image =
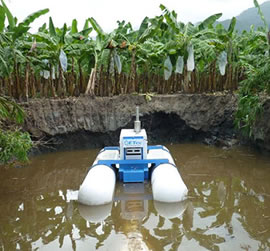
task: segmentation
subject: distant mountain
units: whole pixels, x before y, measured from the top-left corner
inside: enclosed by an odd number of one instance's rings
[[[258,12],[257,8],[253,7],[255,8],[250,8],[242,12],[240,15],[236,16],[237,21],[236,26],[236,30],[239,30],[237,31],[241,32],[244,30],[249,30],[251,25],[254,25],[255,28],[258,28],[260,26],[264,26],[264,25],[258,13]],[[270,1],[267,1],[260,5],[261,7],[261,9],[265,17],[266,21],[270,29]],[[221,22],[220,23],[226,28],[228,28],[231,20],[228,19]]]

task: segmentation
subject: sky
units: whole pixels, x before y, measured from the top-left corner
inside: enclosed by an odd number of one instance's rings
[[[49,13],[36,20],[32,25],[34,31],[44,23],[48,22],[50,15],[53,19],[55,26],[62,27],[65,22],[70,26],[73,18],[77,18],[79,29],[82,29],[85,20],[90,17],[94,17],[103,29],[104,31],[109,32],[117,27],[117,20],[121,21],[124,20],[131,22],[133,28],[138,28],[141,22],[145,16],[153,17],[162,13],[159,7],[161,3],[171,10],[175,10],[178,14],[178,20],[184,22],[189,22],[196,23],[203,20],[212,14],[223,13],[223,15],[220,20],[228,19],[238,15],[244,10],[251,7],[254,7],[253,0],[137,0],[135,1],[121,0],[108,1],[104,0],[5,0],[6,5],[8,6],[12,14],[17,17],[19,21],[21,21],[30,14],[41,9],[48,8],[50,9]],[[264,0],[257,0],[260,4],[266,1]]]

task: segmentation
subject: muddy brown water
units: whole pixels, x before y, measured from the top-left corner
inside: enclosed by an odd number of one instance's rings
[[[179,144],[168,146],[179,167],[180,172],[189,190],[188,198],[185,202],[176,204],[167,204],[157,203],[152,200],[151,187],[150,183],[125,185],[117,184],[114,203],[100,207],[87,207],[79,205],[76,200],[78,189],[89,167],[95,158],[99,150],[90,150],[54,153],[41,155],[33,158],[27,167],[6,169],[0,170],[0,250],[6,251],[17,250],[158,250],[270,250],[270,157],[252,151],[246,148],[238,147],[227,150],[198,144]]]

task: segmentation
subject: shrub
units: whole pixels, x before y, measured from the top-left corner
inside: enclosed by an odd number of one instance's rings
[[[16,161],[14,160],[22,161],[24,162],[28,160],[27,154],[32,147],[32,141],[28,132],[22,132],[18,130],[12,131],[4,131],[0,130],[0,162],[4,163],[5,164],[11,161]]]

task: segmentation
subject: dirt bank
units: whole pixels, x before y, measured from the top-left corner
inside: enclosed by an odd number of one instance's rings
[[[237,105],[237,99],[235,95],[228,94],[210,95],[203,94],[199,95],[177,94],[179,95],[157,95],[153,97],[151,101],[147,102],[144,96],[132,95],[127,95],[111,97],[92,97],[88,96],[76,98],[58,99],[41,99],[33,100],[23,105],[28,114],[25,125],[25,129],[36,139],[50,140],[49,146],[59,150],[68,149],[74,149],[94,147],[100,147],[118,144],[119,133],[122,128],[132,128],[134,119],[135,106],[139,105],[140,109],[142,125],[147,131],[150,143],[176,143],[186,141],[198,140],[210,144],[230,146],[231,142],[239,132],[235,131],[233,123],[234,115]],[[263,150],[270,151],[270,99],[266,99],[263,106],[264,110],[262,115],[258,120],[254,129],[254,139],[244,141],[253,145]]]
[[[263,108],[263,112],[259,118],[258,118],[253,131],[254,136],[251,140],[251,143],[257,147],[264,151],[270,152],[270,98],[268,98],[264,101]]]
[[[34,138],[47,140],[51,138],[51,143],[57,144],[53,146],[58,149],[73,149],[87,147],[101,147],[105,145],[118,144],[118,139],[121,128],[132,128],[135,110],[135,106],[139,105],[143,127],[147,129],[150,143],[162,143],[181,142],[187,140],[203,140],[210,143],[222,142],[223,139],[232,138],[235,133],[233,126],[233,116],[236,106],[236,97],[233,95],[197,95],[180,95],[158,95],[153,97],[151,101],[147,102],[144,96],[132,95],[127,95],[111,97],[92,97],[88,96],[76,98],[58,99],[39,99],[23,104],[27,112],[28,116],[25,125],[26,130],[30,132]]]

